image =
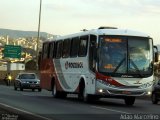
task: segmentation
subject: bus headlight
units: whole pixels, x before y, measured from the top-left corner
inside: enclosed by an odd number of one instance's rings
[[[115,85],[111,85],[111,84],[103,80],[98,79],[98,83],[99,81],[100,83],[110,87],[115,87]]]
[[[106,85],[107,86],[111,85],[110,84],[102,80],[98,79],[98,83],[99,81],[100,83]]]
[[[146,88],[151,87],[153,84],[152,80],[151,82],[146,83],[141,85],[139,88],[143,89]]]
[[[99,89],[98,92],[103,93],[103,89]]]

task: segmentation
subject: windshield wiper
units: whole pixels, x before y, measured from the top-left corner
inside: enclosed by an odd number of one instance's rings
[[[143,77],[143,75],[142,75],[140,70],[139,70],[137,66],[133,61],[133,60],[130,59],[131,63],[136,70],[140,76],[141,77]]]
[[[113,72],[113,74],[117,72],[117,71],[125,60],[125,56],[121,61]]]
[[[130,59],[131,62],[133,66],[136,70],[138,73],[139,76],[140,74],[140,77],[144,77],[143,76],[137,66],[133,61],[133,60]],[[120,62],[116,68],[113,72],[113,74],[117,72],[117,71],[126,59],[125,60],[125,56]]]

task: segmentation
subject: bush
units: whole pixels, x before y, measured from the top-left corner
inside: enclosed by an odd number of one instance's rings
[[[35,60],[31,60],[27,62],[25,66],[25,69],[28,70],[36,70],[37,68],[37,64]]]

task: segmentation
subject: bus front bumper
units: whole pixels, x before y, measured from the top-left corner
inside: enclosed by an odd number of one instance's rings
[[[151,95],[152,87],[153,86],[150,86],[146,88],[141,88],[134,86],[118,87],[108,86],[103,84],[99,82],[97,82],[96,93],[97,95],[104,96],[136,96],[134,97],[139,96],[149,96]]]

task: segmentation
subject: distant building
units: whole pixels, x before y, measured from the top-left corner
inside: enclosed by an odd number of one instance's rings
[[[10,44],[9,43],[9,36],[7,34],[6,39],[6,45]]]
[[[3,57],[3,53],[2,52],[4,49],[3,45],[0,43],[0,59],[4,58]]]
[[[21,63],[11,63],[9,64],[1,64],[0,67],[0,71],[5,71],[10,70],[8,71],[13,70],[25,70],[25,64]]]

